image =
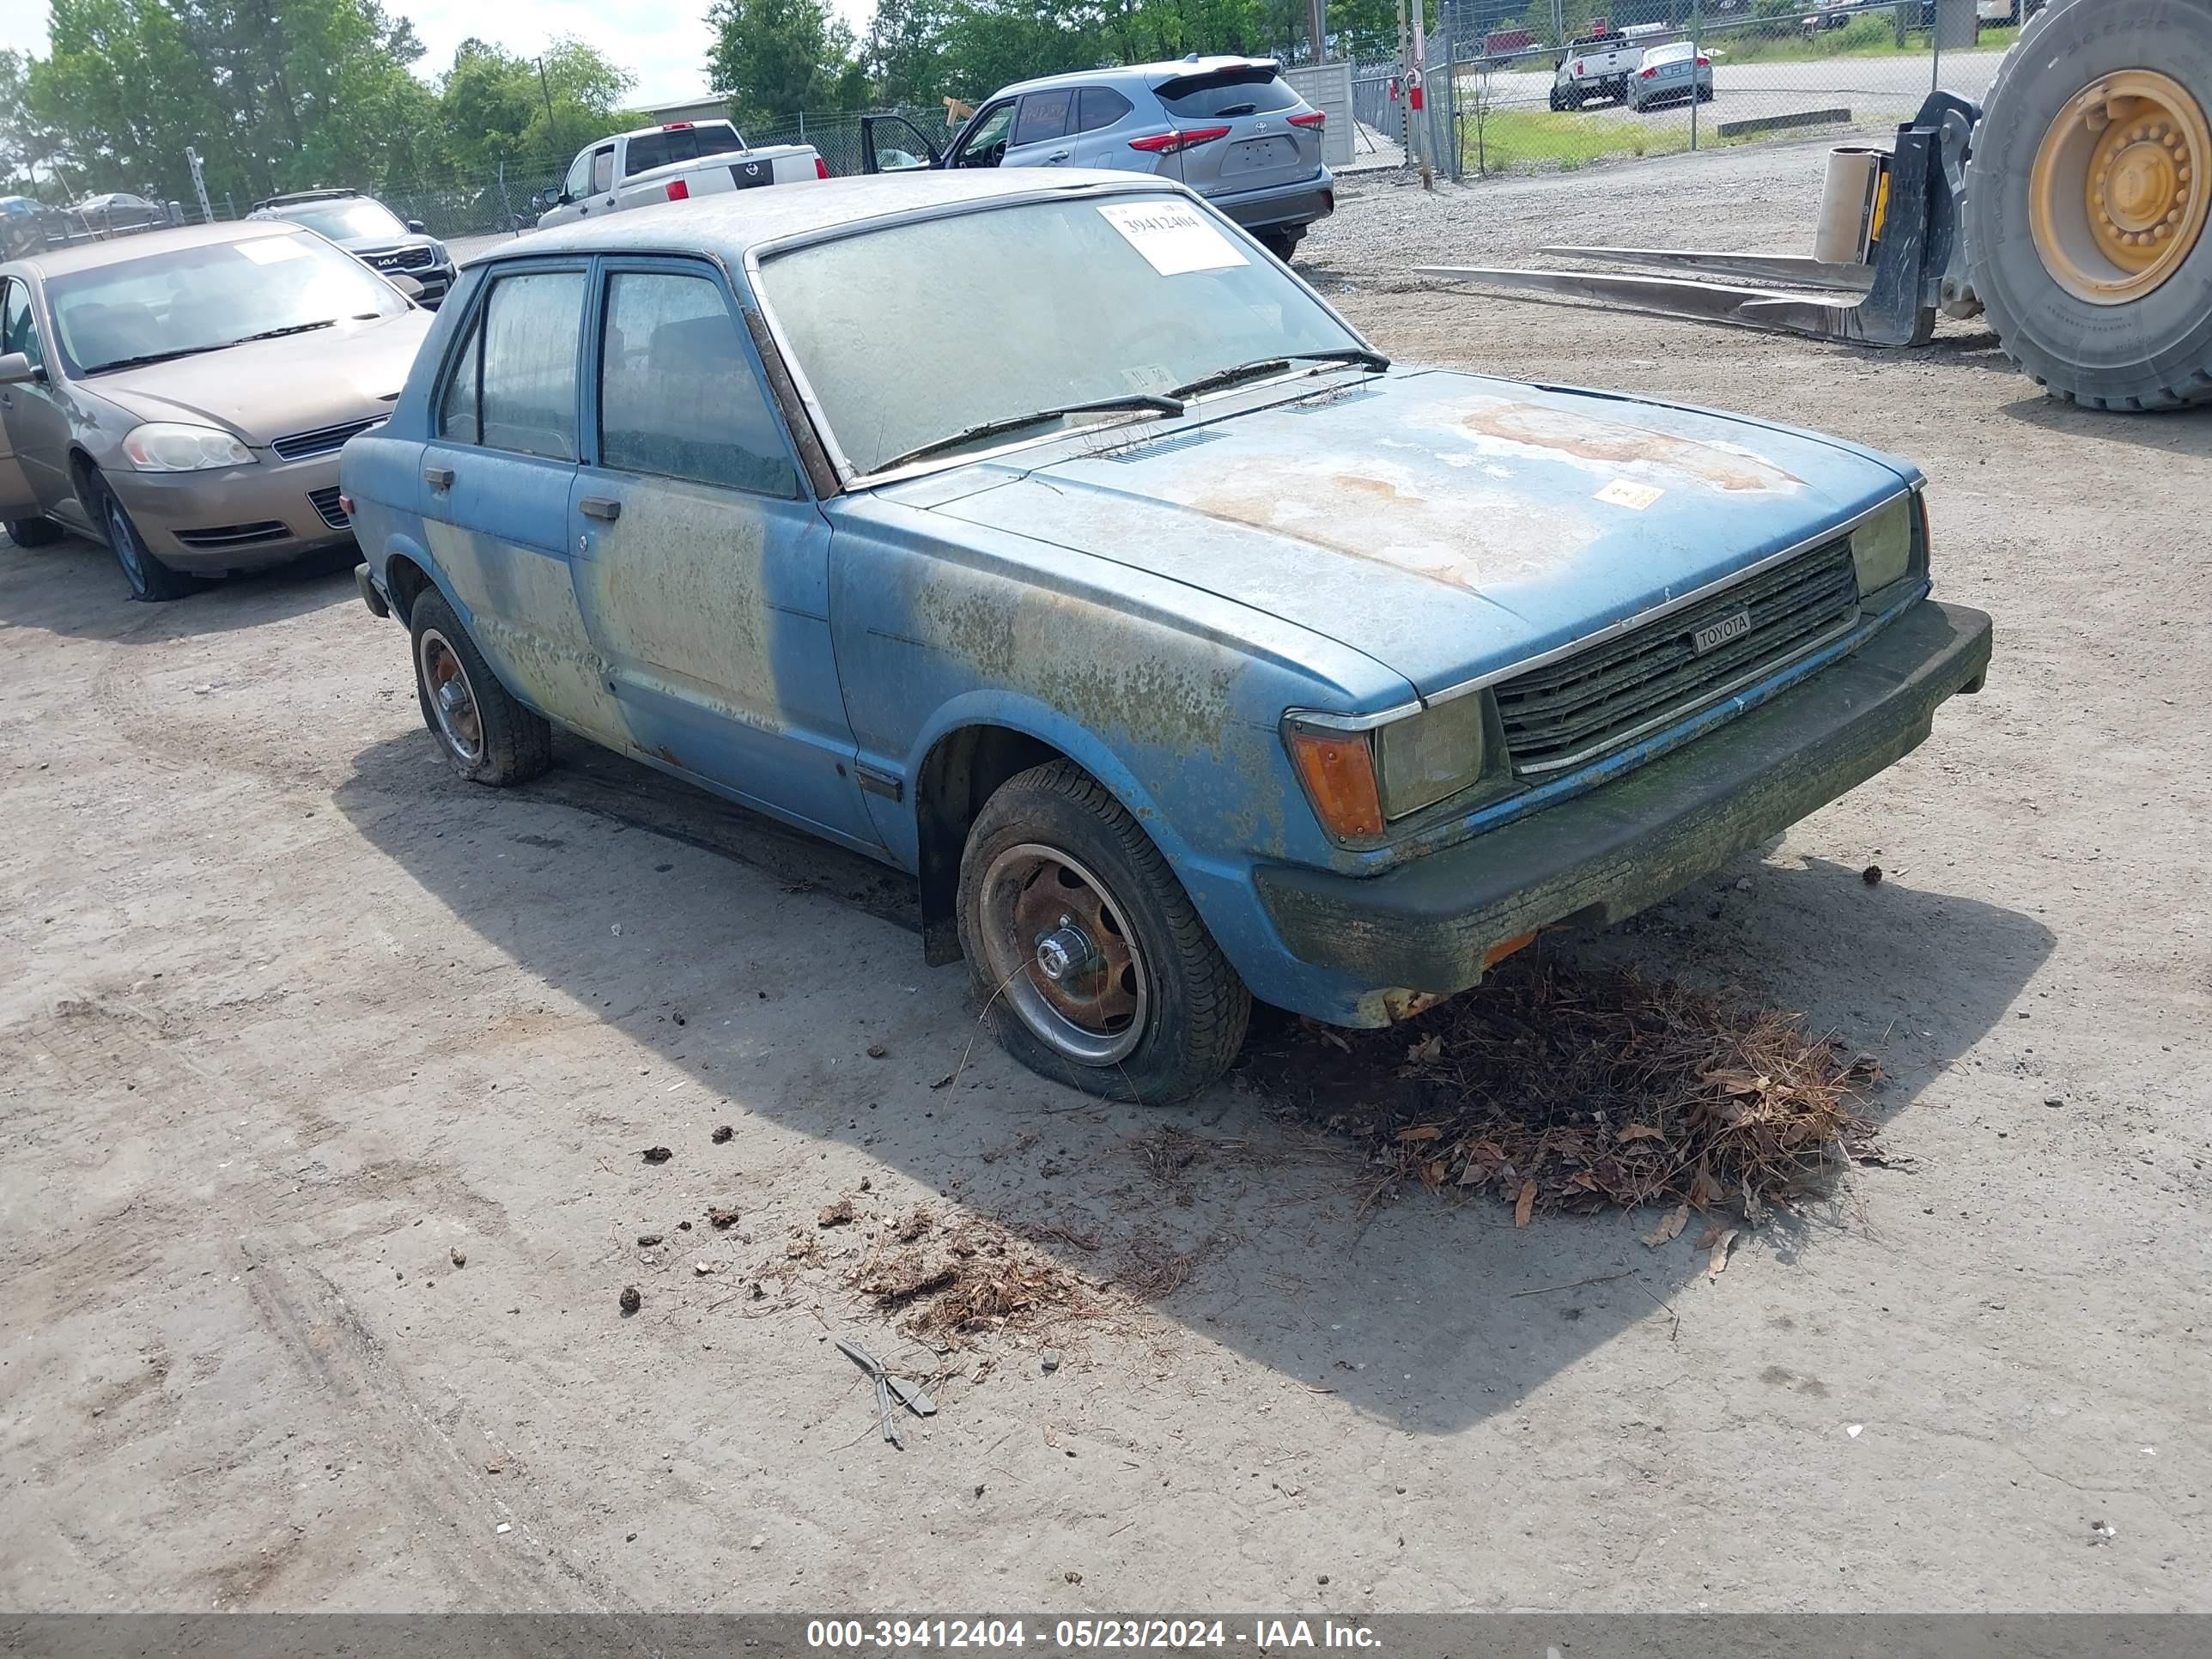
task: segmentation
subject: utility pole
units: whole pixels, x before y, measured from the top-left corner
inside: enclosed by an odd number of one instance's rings
[[[213,222],[211,206],[204,182],[202,159],[195,148],[188,147],[185,155],[203,222]]]
[[[550,82],[542,54],[536,61],[540,72],[541,88],[544,95],[549,123],[549,137],[554,122],[554,108],[550,91]]]
[[[1311,62],[1316,66],[1327,60],[1327,55],[1323,0],[1309,0],[1310,23],[1312,48]]]
[[[1411,161],[1417,158],[1418,137],[1413,112],[1410,40],[1407,0],[1397,0],[1398,64],[1397,86],[1399,94],[1398,106],[1401,131],[1401,135],[1407,161]]]

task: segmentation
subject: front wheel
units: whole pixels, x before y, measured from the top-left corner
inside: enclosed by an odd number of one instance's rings
[[[1035,768],[1010,780],[989,798],[969,832],[957,899],[959,933],[985,1012],[1004,1047],[1040,1074],[1095,1094],[1159,1104],[1190,1097],[1219,1077],[1243,1046],[1252,1000],[1158,850],[1131,816],[1102,786],[1065,760]]]
[[[469,781],[500,787],[520,783],[542,775],[550,764],[550,724],[506,691],[441,592],[428,589],[415,599],[409,618],[419,701],[425,721],[458,775]]]
[[[172,602],[193,592],[198,585],[194,579],[167,566],[149,550],[125,505],[95,473],[89,490],[96,501],[100,523],[135,600],[153,603]]]

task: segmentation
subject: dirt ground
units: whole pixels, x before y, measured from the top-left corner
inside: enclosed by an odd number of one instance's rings
[[[1861,1170],[1831,1208],[1748,1234],[1717,1279],[1686,1238],[1647,1251],[1648,1215],[1536,1219],[1415,1194],[1361,1215],[1358,1169],[1234,1083],[1166,1114],[1096,1103],[1041,1084],[977,1038],[962,973],[922,968],[902,883],[573,744],[543,784],[498,796],[451,781],[419,724],[399,630],[368,617],[339,566],[236,583],[167,607],[131,606],[104,554],[80,544],[0,552],[0,1605],[11,1609],[1017,1610],[2212,1610],[2209,1178],[2212,592],[2201,522],[2212,491],[2212,416],[2106,418],[2048,404],[1971,328],[1897,357],[1573,309],[1433,292],[1390,273],[1413,259],[1509,255],[1553,238],[1803,246],[1820,155],[1793,149],[1439,193],[1363,183],[1307,245],[1314,279],[1394,354],[1741,408],[1898,449],[1931,475],[1940,592],[1996,613],[1999,650],[1985,694],[1948,704],[1924,749],[1737,868],[1614,934],[1540,946],[1569,963],[1629,958],[1883,1051],[1882,1139],[1910,1167]],[[965,1336],[945,1356],[902,1334],[846,1283],[890,1221],[916,1206],[1028,1230],[1036,1262],[1105,1285],[1098,1311],[1038,1332]],[[941,1409],[889,1448],[843,1334],[927,1383]]]

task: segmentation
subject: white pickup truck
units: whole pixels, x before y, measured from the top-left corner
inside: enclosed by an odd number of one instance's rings
[[[827,179],[827,166],[812,146],[799,144],[749,149],[738,131],[726,120],[708,120],[641,129],[603,139],[578,153],[559,191],[550,198],[541,193],[531,198],[539,228],[598,215],[746,188]]]
[[[1592,99],[1607,99],[1626,102],[1628,81],[1642,64],[1644,46],[1615,29],[1573,39],[1558,63],[1549,101],[1552,111],[1577,110]]]

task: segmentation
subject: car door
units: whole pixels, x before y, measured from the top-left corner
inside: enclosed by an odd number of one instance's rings
[[[1078,88],[1063,88],[1026,94],[1020,99],[1001,165],[1007,167],[1045,167],[1066,165],[1073,153],[1067,136],[1075,118]]]
[[[1000,165],[1006,152],[1017,100],[1006,98],[984,106],[971,120],[949,151],[944,164],[946,167],[994,167]]]
[[[13,522],[40,517],[44,511],[15,453],[14,411],[19,394],[27,398],[34,381],[0,386],[0,520]],[[28,294],[22,279],[10,277],[0,283],[0,355],[26,349],[19,342],[23,337],[15,325],[19,313],[28,319]],[[41,358],[24,351],[34,368],[40,366]]]
[[[20,494],[14,477],[0,477],[0,489],[9,496],[7,506],[22,508],[0,516],[23,519],[58,514],[66,522],[83,516],[76,503],[76,489],[68,463],[72,431],[70,392],[66,382],[57,380],[46,348],[36,299],[28,279],[11,276],[0,296],[0,353],[21,352],[44,377],[0,389],[0,422],[4,422],[7,450],[21,479]]]
[[[1130,100],[1111,87],[1086,86],[1079,89],[1075,119],[1070,128],[1072,166],[1136,171],[1153,171],[1154,159],[1145,152],[1133,149],[1117,129],[1134,109]]]
[[[589,265],[580,261],[509,267],[486,283],[436,382],[431,436],[422,450],[420,502],[428,545],[474,637],[510,690],[548,715],[619,747],[626,739],[600,659],[578,608],[569,563],[568,509],[580,455],[583,333]]]
[[[942,155],[934,141],[905,117],[892,114],[860,117],[862,173],[868,174],[921,170],[942,166]]]
[[[608,258],[596,283],[596,414],[568,523],[579,605],[616,696],[633,752],[776,814],[860,846],[878,844],[852,766],[856,745],[846,720],[828,623],[829,526],[803,485],[796,456],[768,397],[741,316],[715,267],[684,258]]]
[[[595,182],[602,173],[611,185],[613,147],[610,143],[579,155],[573,163],[556,204],[539,216],[539,228],[586,217],[591,208]]]

